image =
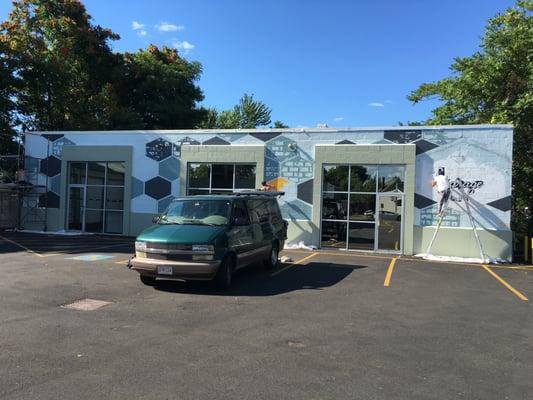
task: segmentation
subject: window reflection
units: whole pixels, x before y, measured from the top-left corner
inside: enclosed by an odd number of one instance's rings
[[[405,166],[379,166],[378,173],[379,180],[378,181],[378,192],[404,192],[404,186]]]
[[[350,192],[376,192],[376,184],[377,166],[356,166],[351,166],[350,177]]]
[[[333,166],[324,166],[323,171],[323,179],[324,191],[348,191],[348,182],[349,166]]]

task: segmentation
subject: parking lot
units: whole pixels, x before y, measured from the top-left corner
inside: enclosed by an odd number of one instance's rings
[[[42,235],[0,231],[0,399],[8,399],[344,399],[528,399],[533,391],[533,360],[532,331],[533,267],[516,265],[489,266],[434,263],[413,258],[328,251],[284,251],[294,262],[282,264],[272,272],[255,266],[238,272],[229,291],[216,291],[206,282],[162,282],[153,287],[142,285],[136,272],[128,270],[125,265],[133,250],[133,239],[118,237]],[[106,302],[93,311],[79,311],[64,306],[85,298]]]

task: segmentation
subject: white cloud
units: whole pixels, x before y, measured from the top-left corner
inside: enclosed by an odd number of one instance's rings
[[[367,104],[370,106],[373,107],[384,107],[384,104],[381,102],[372,102]]]
[[[181,51],[185,54],[188,54],[191,50],[195,48],[195,45],[187,41],[182,41],[174,40],[172,44],[177,50]]]
[[[333,119],[335,122],[339,122],[344,120],[344,117],[336,117]]]
[[[138,36],[143,37],[147,35],[147,31],[145,30],[141,30],[138,32]]]
[[[166,22],[161,22],[160,24],[156,25],[155,24],[155,28],[162,32],[169,32],[180,31],[185,29],[185,27],[181,25],[177,25]]]
[[[131,25],[132,30],[140,30],[144,29],[146,25],[138,22],[139,21],[133,21]]]

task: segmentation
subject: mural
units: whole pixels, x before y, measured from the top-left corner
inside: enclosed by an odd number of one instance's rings
[[[436,224],[436,193],[430,182],[439,167],[444,167],[451,182],[453,191],[448,214],[443,223],[448,226],[469,227],[470,223],[465,211],[466,200],[477,223],[484,229],[509,229],[511,200],[511,173],[512,131],[509,127],[466,127],[405,129],[316,131],[310,132],[291,130],[284,132],[205,132],[183,135],[177,133],[140,132],[122,133],[115,135],[95,133],[87,134],[67,133],[63,134],[27,135],[26,142],[28,168],[37,173],[40,185],[48,181],[48,207],[59,207],[61,158],[63,146],[90,145],[129,145],[133,147],[132,192],[131,211],[138,213],[160,213],[180,191],[180,167],[181,149],[183,145],[265,145],[265,179],[275,188],[286,192],[280,203],[284,218],[291,220],[311,220],[313,205],[313,183],[316,173],[314,163],[314,148],[316,144],[354,145],[363,144],[399,144],[412,143],[416,145],[415,188],[415,225],[426,226]],[[464,196],[459,192],[464,187]]]

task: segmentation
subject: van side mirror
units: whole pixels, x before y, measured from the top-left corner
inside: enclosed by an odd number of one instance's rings
[[[233,225],[236,226],[244,226],[249,224],[247,219],[243,217],[236,217],[233,221]]]
[[[158,215],[156,217],[155,215],[152,219],[153,224],[154,223],[158,223],[159,222],[161,217]]]

